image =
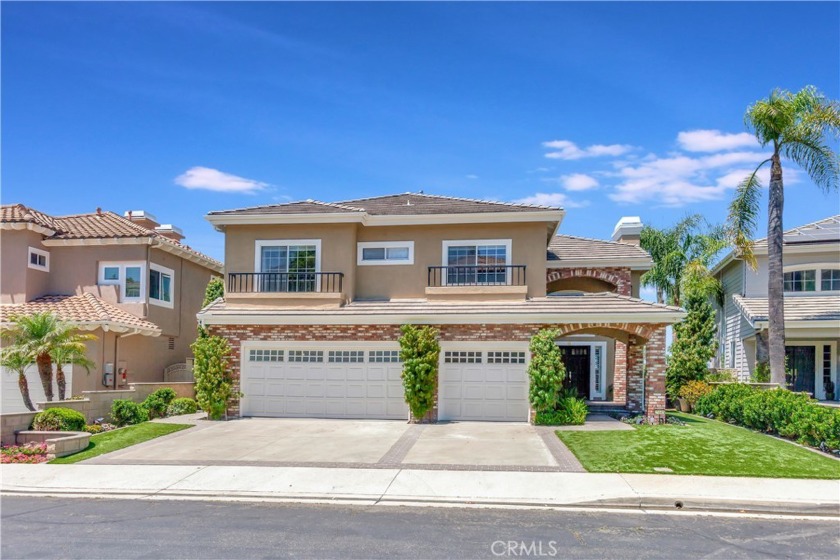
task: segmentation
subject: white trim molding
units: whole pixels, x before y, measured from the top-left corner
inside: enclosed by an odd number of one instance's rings
[[[175,293],[175,274],[174,270],[151,262],[149,263],[150,269],[149,274],[150,278],[153,271],[161,274],[161,278],[159,288],[162,292],[163,288],[163,275],[168,275],[170,279],[169,288],[169,301],[162,299],[154,298],[151,293],[151,277],[149,280],[149,303],[154,305],[171,309],[174,309]]]
[[[414,241],[367,241],[365,242],[357,242],[357,265],[362,266],[393,265],[414,265]],[[366,249],[377,249],[380,248],[385,249],[384,259],[369,259],[367,260],[363,258],[363,251]],[[408,255],[407,259],[398,259],[388,258],[388,249],[408,249]]]
[[[29,246],[28,248],[27,261],[27,266],[32,269],[46,272],[50,272],[50,253],[46,251]],[[34,254],[38,257],[43,257],[44,261],[43,266],[39,263],[32,263],[32,257]]]
[[[569,340],[561,339],[556,341],[557,346],[586,346],[590,348],[590,400],[606,400],[606,392],[607,372],[608,368],[607,361],[608,350],[606,341]],[[600,358],[600,365],[596,355],[595,348],[599,348]]]
[[[315,272],[321,272],[321,239],[268,239],[264,240],[255,240],[254,265],[254,272],[258,273],[262,272],[262,268],[261,249],[264,247],[287,246],[304,246],[308,245],[315,246],[316,251],[315,264]]]
[[[97,279],[99,285],[114,285],[119,286],[120,303],[146,303],[147,299],[147,292],[146,263],[142,261],[99,261]],[[127,297],[125,281],[127,268],[140,268],[140,284],[139,297]],[[104,275],[106,268],[118,268],[119,272],[118,280],[106,279]]]
[[[474,246],[477,248],[483,246],[498,246],[500,245],[505,247],[505,265],[510,265],[512,262],[512,239],[465,239],[463,240],[442,240],[441,262],[442,266],[459,266],[457,265],[449,265],[448,260],[448,255],[450,247],[465,246]],[[506,268],[506,283],[510,285],[511,275],[511,270]],[[441,278],[441,286],[447,286],[447,274],[443,274]],[[463,265],[467,267],[472,265]]]
[[[824,359],[823,352],[824,346],[830,346],[830,379],[835,383],[835,394],[836,396],[840,382],[838,378],[838,366],[837,341],[831,340],[785,340],[785,347],[794,346],[815,347],[814,380],[814,396],[819,400],[825,400],[825,391],[823,382],[824,370]]]

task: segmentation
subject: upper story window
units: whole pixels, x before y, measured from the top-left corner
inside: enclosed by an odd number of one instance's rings
[[[102,285],[114,285],[119,286],[119,294],[121,302],[144,302],[145,285],[144,278],[145,263],[137,262],[101,262],[99,266],[99,276],[98,283]]]
[[[802,267],[799,269],[785,271],[784,276],[784,288],[785,292],[797,293],[840,291],[840,268],[828,266],[815,265],[809,265],[814,268]]]
[[[511,253],[511,240],[471,240],[467,241],[443,241],[444,255],[444,264],[447,268],[446,273],[446,281],[447,285],[482,284],[503,284],[507,282],[509,272],[506,266],[510,263]]]
[[[173,270],[150,262],[149,281],[149,295],[150,303],[170,308],[174,307],[173,299],[174,285],[173,280],[175,275]]]
[[[320,240],[257,240],[256,244],[255,259],[255,270],[263,275],[259,279],[261,291],[276,292],[309,292],[316,291],[317,280],[315,272],[320,271]]]
[[[357,245],[357,265],[410,265],[414,263],[414,241],[399,241],[397,242],[359,242]]]
[[[29,247],[28,256],[28,267],[34,269],[49,272],[49,252],[38,249],[37,248]]]
[[[821,291],[840,291],[840,269],[821,269]]]

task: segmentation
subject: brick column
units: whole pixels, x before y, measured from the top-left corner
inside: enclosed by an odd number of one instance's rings
[[[623,342],[616,340],[615,347],[613,385],[613,401],[620,403],[626,403],[627,397],[627,345]]]
[[[629,411],[634,412],[642,412],[642,405],[644,398],[643,394],[644,388],[644,346],[631,338],[626,350],[626,406]]]
[[[655,411],[664,411],[666,404],[666,382],[665,341],[665,326],[655,329],[646,344],[645,361],[645,415],[652,421],[659,421],[661,418],[655,418]]]

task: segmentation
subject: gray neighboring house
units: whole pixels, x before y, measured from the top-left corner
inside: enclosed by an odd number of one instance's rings
[[[817,399],[826,399],[825,383],[830,380],[838,386],[840,331],[840,214],[788,230],[784,234],[785,321],[786,351],[789,368],[795,372],[794,390],[811,392]],[[732,252],[724,257],[712,272],[722,282],[724,290],[724,306],[716,306],[719,346],[715,367],[735,370],[740,380],[748,382],[757,362],[767,360],[768,299],[767,292],[768,259],[766,238],[755,242],[755,252],[758,266],[755,272]]]

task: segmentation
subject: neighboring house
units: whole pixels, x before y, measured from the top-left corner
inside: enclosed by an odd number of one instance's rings
[[[234,386],[245,395],[229,404],[230,415],[368,418],[406,418],[398,340],[402,324],[434,325],[440,332],[441,348],[437,403],[429,420],[528,421],[528,340],[542,327],[558,328],[572,386],[590,401],[611,407],[655,414],[664,409],[665,327],[683,318],[683,310],[637,299],[640,274],[651,266],[650,256],[638,247],[639,219],[619,222],[612,242],[556,235],[565,212],[560,208],[483,201],[412,193],[330,203],[311,200],[209,213],[207,219],[225,235],[226,294],[199,313],[199,320],[214,334],[227,338],[232,345]]]
[[[164,367],[184,362],[191,355],[190,346],[196,336],[196,314],[201,307],[206,286],[211,277],[222,274],[221,263],[182,244],[183,235],[177,227],[158,224],[152,215],[141,211],[127,212],[125,217],[99,210],[94,213],[68,216],[50,216],[21,204],[3,205],[0,217],[2,264],[0,282],[0,320],[7,323],[10,316],[48,310],[99,338],[88,344],[88,357],[97,365],[90,375],[76,371],[68,390],[74,395],[84,390],[115,388],[125,384],[120,372],[127,371],[125,382],[163,381]],[[21,405],[15,376],[4,372],[3,387],[11,378],[13,390],[4,390],[4,411]],[[44,398],[37,375],[32,374],[29,385],[35,401]]]
[[[830,380],[838,384],[838,344],[840,340],[840,215],[785,231],[784,236],[785,335],[788,368],[795,373],[794,390],[811,392],[818,399],[825,399],[825,383]],[[757,362],[767,362],[768,296],[768,259],[766,238],[755,242],[755,253],[758,265],[755,272],[733,253],[726,255],[711,271],[722,282],[724,290],[723,307],[716,306],[717,327],[720,342],[715,366],[722,368],[733,369],[741,380],[749,381]]]

